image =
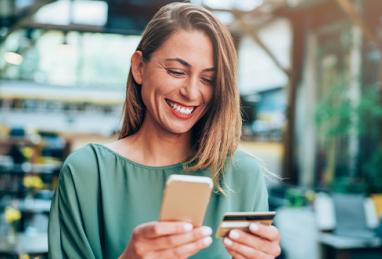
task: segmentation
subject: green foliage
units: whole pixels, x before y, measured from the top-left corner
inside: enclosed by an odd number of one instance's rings
[[[315,118],[319,135],[326,145],[331,145],[328,143],[337,143],[337,147],[341,138],[343,139],[349,137],[351,133],[356,135],[359,139],[367,139],[375,145],[374,151],[371,156],[360,161],[360,172],[356,173],[366,180],[368,186],[368,190],[374,192],[382,192],[382,153],[381,130],[382,112],[381,97],[380,92],[377,86],[373,86],[363,87],[364,90],[357,103],[349,97],[349,92],[345,83],[338,83],[330,88],[317,104]],[[363,181],[352,176],[347,178],[342,175],[340,178],[337,171],[334,182],[330,183],[332,188],[347,192],[350,192],[349,187],[354,188],[356,182]],[[337,165],[333,170],[341,168],[341,165]],[[364,188],[360,187],[359,192]],[[358,151],[363,153],[363,150]]]
[[[336,180],[331,183],[330,188],[332,190],[337,193],[347,193],[360,194],[367,193],[368,191],[368,184],[364,179],[360,178],[355,178],[351,177],[339,176],[341,177],[336,177]]]
[[[333,86],[317,105],[315,118],[317,124],[319,128],[319,134],[325,138],[336,138],[340,136],[347,136],[351,130],[352,124],[351,122],[354,111],[350,98],[346,95],[346,91],[344,85],[338,84]]]
[[[361,169],[368,181],[369,185],[369,192],[382,192],[382,141],[381,132],[382,110],[382,106],[380,102],[381,95],[377,87],[369,87],[362,96],[360,103],[358,107],[358,113],[360,117],[358,128],[360,137],[367,137],[372,140],[376,142],[376,147],[370,158],[369,158],[361,164]]]
[[[365,163],[363,169],[369,181],[368,180],[370,187],[369,186],[370,192],[374,193],[378,192],[382,192],[382,146],[380,145],[378,149],[372,156],[370,160]]]
[[[358,129],[359,129],[360,136],[368,135],[372,134],[374,137],[378,138],[380,133],[379,123],[382,118],[382,106],[380,102],[380,93],[377,87],[369,87],[362,96],[360,103],[356,111],[359,115],[361,117],[359,121]]]

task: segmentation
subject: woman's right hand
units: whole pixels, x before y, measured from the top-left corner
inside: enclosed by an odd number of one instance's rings
[[[128,245],[120,257],[120,259],[131,259],[172,258],[187,258],[195,254],[199,251],[211,245],[212,241],[211,236],[212,232],[211,228],[205,226],[194,228],[191,224],[183,222],[150,222],[137,226],[134,230]]]

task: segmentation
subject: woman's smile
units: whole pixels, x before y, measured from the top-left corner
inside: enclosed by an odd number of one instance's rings
[[[193,116],[193,112],[196,110],[197,106],[189,106],[167,99],[165,99],[166,102],[170,108],[172,112],[177,118],[182,119],[189,119]]]

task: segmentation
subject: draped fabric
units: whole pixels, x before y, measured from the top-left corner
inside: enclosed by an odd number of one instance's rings
[[[57,259],[66,258],[74,259],[79,258],[118,258],[128,244],[133,229],[138,225],[146,222],[158,220],[164,187],[167,179],[172,174],[182,174],[204,176],[210,176],[209,170],[202,170],[190,172],[183,172],[181,163],[175,165],[158,167],[145,166],[125,158],[106,147],[98,144],[90,144],[71,154],[66,160],[61,170],[57,187],[52,204],[49,223],[49,258]],[[226,190],[226,196],[214,191],[211,196],[203,224],[211,227],[215,232],[225,212],[232,211],[268,211],[268,196],[263,175],[255,158],[245,152],[237,150],[231,159],[227,159],[224,175],[223,186]],[[213,233],[213,244],[190,258],[195,259],[231,258],[225,249],[221,239],[217,239]]]

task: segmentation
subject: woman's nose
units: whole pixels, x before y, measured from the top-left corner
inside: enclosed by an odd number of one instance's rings
[[[192,77],[187,80],[180,90],[181,95],[190,101],[195,100],[199,97],[200,93],[200,83],[198,79],[199,78],[197,78]]]

